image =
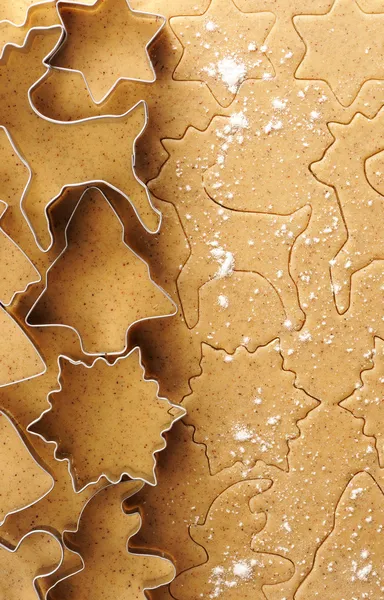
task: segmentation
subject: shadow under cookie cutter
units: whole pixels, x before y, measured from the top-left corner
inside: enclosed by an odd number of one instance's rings
[[[47,535],[54,539],[57,543],[60,548],[60,557],[58,565],[51,570],[40,574],[35,575],[32,581],[33,588],[35,592],[37,598],[42,598],[38,590],[37,585],[38,580],[47,577],[49,577],[56,573],[61,567],[63,563],[64,559],[64,551],[63,544],[59,540],[53,533],[48,530],[41,529],[37,529],[29,532],[23,536],[14,549],[9,548],[0,542],[0,548],[7,552],[12,554],[17,553],[20,547],[26,539],[37,534],[42,534]],[[42,600],[47,600],[49,591],[49,588],[44,595]],[[74,551],[70,551],[74,553]],[[1,558],[0,563],[1,565]]]
[[[135,346],[126,356],[119,356],[115,362],[111,364],[104,358],[99,356],[90,366],[80,360],[76,361],[64,355],[59,355],[58,360],[59,373],[57,378],[59,387],[48,394],[47,399],[50,406],[40,414],[40,416],[29,424],[26,429],[30,434],[38,437],[48,444],[54,444],[54,457],[57,461],[62,462],[66,461],[68,466],[68,472],[70,476],[74,493],[78,494],[82,492],[87,488],[100,482],[103,478],[113,485],[118,483],[124,475],[128,476],[130,480],[148,484],[153,487],[157,485],[156,464],[156,455],[167,447],[167,442],[163,434],[171,430],[174,424],[185,416],[187,411],[184,407],[172,403],[166,398],[159,395],[159,385],[156,380],[145,378],[145,369],[142,360],[141,350],[139,346]],[[142,381],[155,383],[157,387],[156,398],[168,403],[169,407],[167,412],[173,417],[168,427],[160,430],[158,437],[162,439],[162,445],[150,453],[153,460],[152,474],[153,476],[152,480],[139,476],[133,475],[127,471],[122,472],[114,479],[104,472],[99,475],[97,479],[89,482],[77,489],[75,483],[75,478],[73,474],[73,467],[71,463],[71,458],[66,457],[58,458],[57,453],[60,444],[55,440],[48,440],[41,434],[31,430],[32,426],[39,422],[44,415],[52,410],[53,406],[49,398],[52,393],[61,392],[63,388],[61,381],[62,370],[61,359],[65,359],[73,365],[78,366],[82,366],[87,369],[92,369],[95,364],[101,361],[109,368],[113,368],[116,363],[123,360],[132,355],[136,351],[138,351],[139,365],[142,371]],[[171,412],[172,409],[176,409],[180,413],[174,417]]]
[[[20,432],[7,413],[0,409],[0,418],[2,417],[6,418],[8,422],[12,427],[29,455],[36,465],[50,477],[51,481],[51,486],[45,493],[40,496],[35,500],[21,507],[7,512],[4,517],[0,521],[0,527],[4,524],[9,516],[14,514],[19,513],[43,500],[52,490],[54,486],[54,479],[50,473],[37,461],[34,455],[30,449],[28,443],[24,439]],[[15,549],[8,548],[4,542],[0,542],[0,546],[1,546],[12,552],[16,550],[26,536],[24,536],[17,545]]]
[[[40,119],[48,124],[58,126],[61,131],[68,130],[70,134],[66,144],[73,145],[73,137],[70,128],[86,123],[113,122],[121,120],[125,123],[127,118],[132,115],[140,105],[144,115],[144,124],[138,133],[134,136],[131,157],[131,171],[130,176],[136,188],[131,195],[140,198],[141,209],[150,209],[149,215],[157,217],[157,226],[153,231],[147,226],[134,200],[120,188],[102,177],[97,178],[97,170],[92,178],[79,179],[75,182],[69,182],[62,185],[58,184],[57,193],[47,201],[44,207],[44,215],[46,222],[50,241],[47,247],[43,246],[25,209],[25,200],[30,190],[34,175],[31,167],[14,140],[10,125],[5,126],[0,124],[0,128],[4,130],[15,152],[28,171],[28,179],[20,199],[20,210],[32,233],[38,248],[43,252],[48,252],[54,243],[51,226],[48,215],[48,208],[58,199],[65,189],[98,185],[104,185],[111,188],[124,197],[131,205],[144,229],[149,233],[157,233],[161,226],[161,211],[156,208],[152,202],[151,195],[147,187],[138,177],[135,172],[136,152],[136,142],[146,129],[148,122],[148,110],[147,103],[143,100],[139,101],[127,111],[120,115],[108,115],[94,116],[73,121],[59,121],[45,116],[37,110],[32,100],[33,93],[53,69],[47,62],[52,54],[59,48],[63,40],[64,30],[59,24],[43,28],[33,27],[28,33],[21,47],[11,42],[5,45],[0,61],[4,61],[4,57],[11,51],[25,51],[37,36],[52,31],[62,32],[54,47],[42,61],[42,65],[47,68],[44,74],[28,88],[27,101],[29,109]],[[103,144],[99,143],[101,149],[98,154],[104,154],[105,147],[113,148],[113,144]],[[95,157],[89,157],[86,163],[92,165]],[[67,148],[61,147],[62,154],[66,153]],[[89,144],[90,149],[93,144]]]
[[[159,20],[161,24],[147,43],[144,50],[152,73],[152,79],[147,79],[135,78],[127,76],[119,76],[103,97],[97,101],[94,97],[85,75],[81,70],[52,65],[51,62],[59,52],[61,47],[67,40],[67,33],[64,21],[61,14],[60,9],[64,4],[67,7],[72,7],[79,10],[87,10],[97,9],[102,0],[95,0],[93,4],[82,4],[81,1],[62,0],[58,0],[56,7],[60,22],[63,28],[64,33],[60,44],[53,50],[48,59],[50,68],[54,70],[79,73],[82,77],[86,86],[88,92],[94,104],[99,105],[103,103],[106,99],[116,88],[120,81],[130,81],[150,84],[156,82],[156,73],[150,56],[149,49],[151,45],[158,36],[165,26],[166,22],[166,18],[162,15],[132,8],[130,0],[125,0],[128,10],[134,15],[144,18]]]
[[[124,239],[125,233],[125,227],[123,222],[113,206],[104,193],[95,185],[86,189],[81,195],[73,210],[64,230],[65,244],[63,249],[46,271],[44,288],[26,315],[25,321],[28,326],[37,328],[44,327],[63,327],[68,328],[75,332],[79,340],[81,349],[84,355],[92,357],[97,357],[101,355],[116,356],[125,352],[128,347],[128,334],[132,327],[138,323],[149,320],[162,318],[169,318],[175,316],[178,311],[177,305],[167,292],[164,290],[153,280],[148,263],[127,244]],[[125,346],[113,352],[105,352],[102,348],[97,352],[87,352],[84,347],[82,337],[75,327],[60,323],[30,323],[29,318],[48,288],[48,278],[51,271],[69,247],[68,236],[68,229],[77,210],[85,195],[93,191],[97,191],[102,196],[113,212],[121,226],[122,230],[122,235],[121,240],[128,250],[146,266],[149,280],[171,304],[174,312],[163,315],[149,316],[145,316],[129,324],[126,330],[125,337]],[[140,224],[143,225],[139,219]]]
[[[126,513],[123,508],[124,502],[133,496],[141,490],[144,484],[139,481],[126,481],[125,483],[128,489],[120,499],[120,509],[124,515],[137,514],[139,518],[138,528],[136,532],[127,535],[126,547],[127,555],[161,559],[161,560],[170,564],[173,568],[173,574],[169,581],[164,581],[152,587],[146,587],[142,589],[143,597],[146,596],[144,591],[154,590],[164,585],[167,585],[173,581],[176,575],[176,570],[174,564],[168,559],[155,553],[151,554],[144,552],[131,552],[129,548],[129,540],[141,529],[143,520],[139,510]],[[53,586],[49,588],[48,593],[61,583],[84,571],[87,568],[85,562],[79,551],[69,547],[65,540],[66,534],[74,534],[79,533],[82,516],[88,505],[98,494],[104,492],[109,489],[117,489],[122,482],[117,482],[117,484],[111,484],[95,492],[87,501],[84,505],[78,517],[76,530],[63,530],[63,545],[71,552],[78,555],[81,561],[82,566],[58,580]],[[130,483],[133,487],[130,489]]]

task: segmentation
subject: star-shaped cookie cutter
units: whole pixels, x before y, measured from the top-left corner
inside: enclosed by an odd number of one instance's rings
[[[58,53],[62,45],[66,42],[68,35],[60,10],[61,6],[71,7],[86,10],[91,10],[101,4],[103,0],[97,0],[91,5],[85,5],[80,2],[74,1],[59,0],[57,3],[57,10],[60,22],[63,28],[63,36],[60,42],[52,52],[49,57],[49,67],[55,69],[67,72],[73,72],[78,73],[82,76],[88,92],[93,102],[97,105],[102,104],[105,100],[116,88],[120,81],[133,81],[150,84],[156,82],[156,73],[150,56],[149,49],[151,45],[158,36],[165,26],[166,22],[166,18],[162,15],[139,10],[133,9],[129,0],[125,0],[128,10],[134,15],[144,18],[162,21],[159,27],[149,40],[144,48],[148,64],[152,73],[152,79],[144,79],[125,76],[119,76],[115,82],[104,95],[100,100],[96,100],[94,96],[84,73],[78,69],[72,69],[65,67],[52,65],[51,62]]]

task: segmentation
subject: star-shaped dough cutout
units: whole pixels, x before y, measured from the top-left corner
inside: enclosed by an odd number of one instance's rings
[[[136,80],[148,82],[154,82],[156,77],[148,52],[148,47],[165,24],[165,18],[136,11],[131,8],[128,0],[97,0],[92,6],[80,6],[72,2],[58,2],[58,9],[66,33],[65,41],[51,59],[51,64],[56,67],[68,70],[75,70],[82,73],[90,94],[95,103],[101,103],[112,91],[120,79]]]
[[[274,73],[273,67],[265,54],[266,48],[265,41],[275,21],[274,15],[268,12],[246,13],[239,10],[231,0],[212,0],[208,10],[202,15],[194,17],[187,16],[171,18],[170,25],[184,47],[183,56],[174,73],[175,80],[195,80],[205,82],[218,102],[225,107],[232,102],[242,82],[247,79],[270,79]]]
[[[384,13],[374,14],[364,12],[355,0],[336,0],[332,8],[327,14],[318,16],[310,15],[302,15],[294,17],[294,23],[305,44],[307,49],[304,57],[296,72],[297,77],[303,79],[321,79],[328,83],[339,102],[344,106],[350,106],[357,96],[363,84],[369,80],[384,80]]]

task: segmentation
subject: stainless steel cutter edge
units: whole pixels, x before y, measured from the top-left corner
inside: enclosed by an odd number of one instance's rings
[[[72,530],[63,530],[63,545],[71,552],[78,555],[81,561],[82,565],[80,568],[72,572],[60,579],[48,590],[47,594],[60,583],[78,574],[85,570],[85,563],[80,553],[77,551],[70,549],[65,542],[65,533],[77,533],[79,530],[80,522],[84,511],[86,507],[98,493],[104,490],[108,487],[111,487],[121,482],[119,481],[115,483],[111,483],[100,490],[97,490],[84,504],[79,514],[77,521],[76,529]],[[136,480],[136,487],[134,487],[130,493],[128,492],[121,501],[121,509],[124,515],[125,513],[123,509],[123,505],[126,500],[136,494],[142,489],[144,482]],[[176,575],[176,569],[173,563],[168,559],[157,554],[149,554],[140,552],[138,556],[153,557],[159,558],[173,566],[173,574],[172,578],[168,583],[171,583],[174,579]],[[143,592],[156,589],[164,585],[168,585],[166,583],[162,583],[153,587],[147,587],[143,589]],[[135,556],[138,553],[131,552],[129,549],[129,543],[130,537],[128,537],[126,545],[127,554]],[[137,511],[139,518],[139,530],[141,529],[143,520],[139,511]]]
[[[37,533],[45,534],[55,539],[60,547],[61,557],[58,565],[50,571],[35,576],[32,581],[33,586],[37,598],[41,597],[38,592],[36,584],[39,579],[51,576],[59,570],[63,563],[64,559],[64,554],[63,543],[51,532],[47,530],[41,529],[36,529],[29,532],[23,536],[14,549],[11,549],[5,546],[0,542],[0,547],[4,550],[11,553],[16,553],[23,542],[27,538]],[[50,590],[48,589],[44,596],[44,600],[47,600],[48,594]]]
[[[132,8],[130,0],[125,0],[128,8],[134,15],[162,20],[161,24],[159,28],[145,46],[145,51],[152,74],[152,79],[144,79],[121,76],[118,78],[101,100],[96,101],[89,86],[88,82],[84,74],[81,70],[55,66],[50,64],[49,66],[53,69],[69,72],[74,72],[78,73],[82,76],[88,92],[94,104],[99,105],[103,103],[106,99],[115,89],[120,81],[129,81],[153,84],[156,80],[156,74],[149,53],[149,48],[153,42],[163,29],[166,23],[166,18],[162,15],[139,10]],[[97,0],[91,5],[85,5],[78,1],[64,0],[58,0],[57,5],[57,12],[64,31],[63,39],[61,43],[65,42],[67,38],[67,32],[59,9],[63,4],[68,5],[73,5],[74,8],[84,9],[95,8],[101,1]],[[53,59],[59,50],[61,44],[54,49],[50,55],[49,60]]]
[[[160,230],[162,219],[161,211],[154,206],[151,195],[146,184],[141,181],[135,172],[136,154],[136,142],[145,130],[148,124],[148,106],[145,100],[141,100],[121,115],[111,114],[100,115],[71,121],[60,121],[45,116],[37,110],[32,100],[32,95],[34,91],[45,79],[54,68],[47,62],[52,55],[61,45],[64,38],[64,28],[60,25],[54,25],[47,27],[34,27],[29,30],[21,46],[14,43],[5,44],[0,60],[2,60],[5,50],[10,47],[21,49],[27,47],[31,37],[37,32],[43,32],[49,30],[61,30],[61,35],[54,47],[41,63],[48,69],[28,90],[28,100],[30,107],[40,119],[65,127],[78,123],[82,123],[100,120],[113,120],[127,117],[132,112],[140,105],[144,106],[145,121],[143,126],[134,139],[132,151],[132,170],[137,183],[144,188],[149,205],[159,219],[159,224],[154,231],[149,230],[143,221],[136,207],[127,194],[113,185],[102,179],[98,180],[86,180],[75,183],[67,183],[60,189],[59,193],[46,204],[44,212],[51,243],[47,248],[42,247],[37,237],[34,229],[24,209],[23,204],[27,191],[33,176],[31,167],[23,156],[14,142],[10,133],[4,125],[0,125],[0,128],[4,130],[14,151],[27,169],[29,174],[27,182],[20,199],[20,210],[32,233],[36,244],[40,251],[46,253],[51,249],[54,242],[50,223],[48,217],[48,209],[61,195],[65,189],[99,185],[102,184],[116,191],[130,203],[141,224],[148,233],[156,234]]]
[[[0,415],[4,416],[11,425],[25,448],[32,459],[36,465],[40,468],[50,477],[52,484],[49,490],[43,494],[37,499],[26,505],[20,508],[13,510],[7,512],[5,516],[0,522],[0,527],[5,523],[7,519],[10,515],[19,513],[39,502],[45,498],[53,489],[54,485],[54,479],[47,469],[38,462],[28,446],[20,432],[13,421],[10,417],[4,410],[0,410]],[[10,549],[0,542],[0,546],[2,546],[11,551]],[[22,540],[18,542],[18,546],[19,546]],[[27,536],[25,536],[21,539],[23,539]]]
[[[127,350],[128,346],[128,334],[131,328],[138,323],[143,321],[164,318],[169,318],[174,316],[178,313],[177,305],[167,292],[162,288],[153,280],[148,263],[127,244],[124,239],[125,229],[123,222],[111,203],[102,190],[95,185],[92,185],[83,192],[78,200],[66,225],[64,233],[65,239],[65,245],[63,249],[46,271],[44,288],[29,310],[25,318],[26,324],[30,327],[38,328],[45,327],[63,327],[68,328],[75,332],[79,340],[82,353],[86,356],[98,356],[106,354],[110,356],[116,356],[121,354]],[[79,205],[84,197],[90,190],[96,190],[100,193],[111,208],[119,222],[122,228],[122,241],[131,253],[146,265],[149,279],[153,284],[170,302],[174,308],[174,312],[170,314],[153,316],[140,318],[129,325],[126,330],[126,343],[124,348],[114,352],[110,352],[106,353],[102,350],[96,353],[92,353],[86,352],[83,346],[82,338],[78,331],[73,327],[69,325],[52,323],[50,324],[33,324],[29,323],[28,319],[34,309],[48,288],[48,276],[50,272],[54,267],[58,261],[68,248],[68,229]],[[140,224],[143,226],[140,220]]]
[[[167,447],[167,443],[163,434],[171,430],[175,422],[183,418],[186,413],[186,409],[179,405],[174,404],[165,397],[159,395],[159,384],[156,380],[145,378],[145,369],[142,360],[141,350],[139,346],[135,346],[129,353],[124,356],[119,356],[114,363],[109,363],[105,358],[100,356],[89,366],[81,360],[73,360],[64,354],[60,354],[57,360],[59,369],[58,380],[58,388],[51,390],[47,396],[47,400],[49,404],[49,408],[42,412],[39,417],[31,422],[26,429],[29,433],[38,437],[46,443],[54,445],[54,459],[60,462],[67,461],[68,470],[71,480],[73,490],[77,495],[90,486],[99,483],[101,479],[105,479],[111,484],[117,484],[125,474],[132,480],[146,483],[153,487],[157,485],[156,464],[156,455]],[[173,408],[177,409],[181,413],[175,417],[170,425],[160,431],[160,436],[163,441],[163,446],[150,453],[153,459],[153,467],[152,471],[153,479],[152,481],[139,477],[135,477],[127,472],[121,472],[117,479],[111,479],[106,473],[101,473],[97,479],[88,483],[79,489],[75,488],[75,479],[72,470],[70,458],[57,458],[58,444],[55,440],[46,440],[43,435],[30,430],[30,428],[42,418],[47,413],[51,411],[52,407],[49,397],[51,393],[62,391],[61,377],[62,371],[60,359],[65,359],[73,365],[81,365],[90,370],[99,361],[103,362],[109,367],[113,367],[118,361],[123,360],[135,352],[138,351],[139,360],[139,364],[142,370],[142,380],[146,382],[153,382],[157,385],[156,399],[166,401],[169,405],[168,413]]]

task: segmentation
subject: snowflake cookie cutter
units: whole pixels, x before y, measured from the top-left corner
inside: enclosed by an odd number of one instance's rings
[[[83,71],[60,66],[52,65],[51,62],[58,53],[68,37],[68,33],[61,13],[60,8],[64,6],[72,8],[76,10],[84,12],[88,10],[97,9],[99,4],[101,5],[104,0],[94,0],[93,4],[85,4],[77,0],[58,0],[56,7],[60,22],[63,29],[63,36],[60,44],[56,46],[49,57],[49,67],[52,69],[67,72],[74,72],[80,74],[84,82],[93,103],[100,106],[110,95],[121,81],[130,81],[150,84],[156,82],[156,74],[150,54],[149,49],[152,44],[164,28],[166,24],[166,18],[162,15],[132,8],[130,0],[125,0],[127,7],[133,16],[138,16],[144,19],[153,19],[160,22],[160,26],[148,41],[144,48],[147,61],[153,76],[149,79],[135,77],[119,76],[114,83],[100,100],[96,100],[86,77]]]
[[[3,518],[0,518],[0,527],[3,526],[9,516],[15,514],[20,513],[38,503],[50,494],[54,486],[54,479],[47,469],[41,465],[36,458],[17,427],[6,411],[0,410],[0,418],[2,417],[6,419],[7,423],[11,426],[31,459],[39,469],[41,469],[51,480],[51,485],[49,489],[38,497],[37,499],[32,501],[27,504],[13,510],[8,510]],[[17,550],[22,541],[26,536],[25,534],[14,548],[10,548],[4,541],[0,541],[0,547],[3,547],[7,550],[12,552]],[[27,534],[28,536],[32,531]]]
[[[86,569],[86,564],[79,550],[69,547],[66,541],[66,535],[76,535],[79,531],[82,518],[85,511],[90,502],[100,493],[115,489],[116,492],[120,486],[125,486],[125,490],[120,497],[120,509],[123,515],[137,514],[139,518],[138,521],[138,528],[136,532],[141,530],[143,519],[140,510],[124,511],[124,503],[130,498],[139,492],[144,486],[144,482],[132,480],[133,481],[120,481],[115,484],[110,484],[95,492],[84,504],[79,514],[77,521],[76,529],[64,530],[62,538],[65,548],[80,558],[81,563],[81,567],[71,571],[55,582],[48,590],[47,594],[51,592],[59,584],[82,572]],[[153,586],[143,588],[143,598],[146,591],[151,591],[170,583],[175,579],[176,571],[174,564],[168,559],[158,553],[150,554],[146,552],[135,552],[130,550],[129,545],[129,541],[135,534],[134,532],[127,536],[126,547],[127,555],[131,556],[154,557],[170,564],[173,568],[173,572],[168,581],[164,581]]]
[[[46,34],[50,32],[61,32],[53,48],[46,54],[40,64],[47,70],[29,86],[27,96],[28,107],[39,120],[51,125],[58,126],[63,131],[77,125],[89,123],[125,121],[140,107],[143,112],[144,121],[142,126],[133,138],[131,157],[131,179],[136,188],[131,191],[126,192],[105,178],[97,176],[63,184],[58,184],[57,193],[47,201],[44,207],[44,215],[50,244],[44,246],[41,241],[25,209],[25,201],[35,176],[27,158],[23,154],[14,140],[10,130],[13,126],[0,124],[0,128],[5,132],[14,152],[26,168],[28,172],[28,179],[20,198],[20,210],[32,233],[36,244],[40,251],[47,253],[52,247],[54,243],[52,227],[48,214],[49,207],[68,189],[91,187],[98,185],[109,187],[126,199],[133,209],[141,224],[147,232],[155,234],[159,232],[162,221],[161,211],[153,204],[151,195],[145,183],[139,179],[135,171],[136,157],[136,144],[148,125],[148,107],[145,100],[138,101],[128,110],[120,115],[108,114],[89,117],[72,121],[60,121],[43,115],[35,106],[32,99],[33,93],[54,69],[49,63],[50,57],[56,53],[62,44],[65,34],[64,26],[56,24],[48,27],[32,27],[28,32],[21,46],[11,42],[5,44],[0,59],[0,68],[4,64],[9,52],[16,51],[27,53],[36,36]],[[148,209],[152,218],[156,217],[157,223],[155,229],[151,229],[146,222],[131,196],[137,196],[141,194],[140,200],[141,208]]]
[[[44,288],[31,307],[25,317],[25,322],[28,326],[37,328],[44,327],[65,327],[70,329],[75,332],[79,340],[82,353],[86,356],[93,357],[97,357],[105,355],[112,356],[117,356],[126,352],[129,346],[128,338],[130,330],[138,323],[149,320],[169,318],[175,316],[178,311],[176,303],[167,292],[156,283],[151,274],[149,264],[136,252],[132,249],[124,239],[126,230],[123,222],[113,205],[101,189],[94,185],[85,189],[75,205],[64,231],[65,244],[62,250],[46,271],[45,278]],[[32,313],[39,302],[48,289],[49,285],[48,280],[50,273],[60,259],[65,253],[69,247],[68,230],[70,226],[78,208],[86,195],[93,191],[97,191],[109,206],[121,227],[122,231],[121,240],[126,247],[133,255],[137,259],[143,263],[146,267],[149,279],[154,286],[172,306],[173,311],[166,314],[161,314],[153,316],[144,316],[131,322],[126,329],[125,336],[125,346],[115,351],[106,352],[102,349],[97,352],[87,352],[84,346],[83,338],[77,329],[73,326],[61,323],[31,323],[29,319]],[[142,223],[139,218],[140,225],[144,227]]]
[[[48,599],[49,588],[44,592],[42,596],[39,592],[37,585],[39,579],[50,577],[59,571],[64,561],[64,550],[62,542],[51,532],[47,529],[37,529],[30,531],[24,535],[13,549],[9,548],[0,541],[0,549],[11,554],[15,554],[20,548],[25,540],[38,534],[46,535],[52,538],[57,544],[60,549],[60,558],[56,566],[49,570],[37,574],[33,577],[32,584],[36,597],[44,600]]]
[[[185,408],[171,402],[165,397],[159,395],[159,384],[155,379],[145,378],[145,369],[142,359],[141,350],[139,346],[135,346],[127,355],[118,357],[114,363],[109,363],[105,358],[100,356],[91,364],[87,364],[80,360],[74,360],[64,355],[59,355],[57,360],[59,370],[58,379],[58,388],[50,391],[47,397],[49,407],[41,413],[39,417],[32,421],[26,428],[27,432],[38,437],[46,443],[54,445],[54,456],[55,460],[62,462],[66,461],[74,493],[79,494],[89,487],[97,484],[104,478],[109,484],[114,485],[118,483],[123,476],[127,476],[131,481],[135,481],[143,485],[147,484],[154,488],[157,484],[156,464],[156,455],[167,447],[167,441],[164,434],[171,430],[174,424],[185,416],[187,412]],[[142,372],[142,381],[155,383],[157,388],[156,395],[156,399],[168,403],[169,407],[167,412],[170,416],[170,424],[159,431],[159,437],[162,441],[162,445],[151,451],[152,464],[152,478],[142,476],[134,475],[127,470],[119,473],[118,477],[113,478],[105,472],[101,473],[96,479],[88,482],[81,487],[77,487],[74,473],[75,471],[71,463],[72,455],[60,457],[58,457],[59,443],[57,440],[49,440],[45,438],[43,434],[33,431],[32,427],[54,408],[49,398],[51,394],[60,392],[64,389],[61,382],[62,370],[62,365],[61,361],[64,359],[74,366],[81,366],[88,370],[92,369],[96,363],[102,363],[109,368],[113,368],[115,364],[133,355],[137,351],[138,353],[139,365]],[[177,411],[174,417],[172,411]]]

